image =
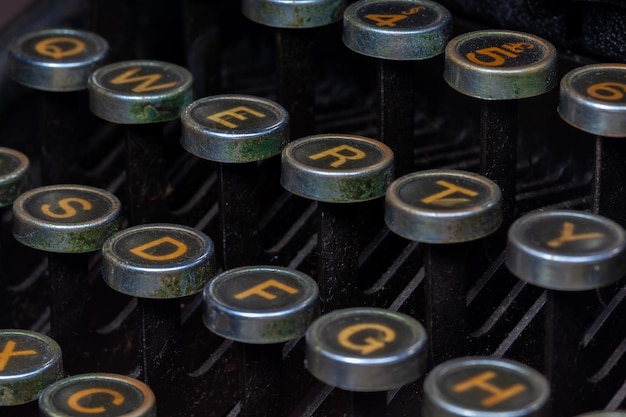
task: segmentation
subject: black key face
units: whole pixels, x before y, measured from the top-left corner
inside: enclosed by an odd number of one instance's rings
[[[423,3],[411,1],[387,1],[389,2],[371,3],[364,4],[358,9],[357,14],[363,23],[390,30],[397,29],[401,30],[427,27],[438,21],[441,17],[439,11],[432,8],[429,3]]]
[[[339,315],[325,320],[311,330],[311,336],[319,343],[319,347],[328,352],[344,357],[369,359],[394,357],[405,354],[409,350],[418,342],[424,342],[426,336],[416,324],[403,317],[399,317],[391,313],[375,311],[371,312],[362,312]]]
[[[581,290],[601,287],[621,278],[626,271],[626,232],[616,223],[601,216],[583,212],[559,210],[531,213],[517,220],[509,230],[509,239],[506,264],[512,272],[521,279],[542,287],[563,290]]]
[[[35,399],[44,388],[53,382],[61,378],[63,374],[60,347],[55,341],[46,336],[33,332],[17,330],[0,330],[0,405],[15,405],[29,402]]]
[[[317,285],[313,279],[301,272],[285,268],[264,266],[255,266],[231,269],[214,278],[205,289],[204,297],[207,308],[205,315],[205,324],[213,331],[225,337],[249,343],[276,343],[289,340],[301,336],[309,325],[319,314]]]
[[[104,218],[110,217],[118,208],[116,202],[102,193],[90,190],[86,188],[67,189],[61,188],[53,189],[42,189],[38,192],[34,192],[29,198],[24,200],[22,206],[26,213],[33,217],[50,224],[77,224],[97,221]]]
[[[598,65],[589,67],[585,70],[577,71],[575,76],[572,76],[569,80],[569,86],[579,95],[591,100],[594,99],[608,104],[612,103],[623,107],[626,103],[626,65],[614,65]]]
[[[103,39],[96,35],[88,32],[78,31],[72,31],[60,29],[38,32],[25,36],[19,44],[19,48],[24,55],[29,56],[34,60],[52,62],[50,63],[67,62],[90,62],[95,59],[99,59],[108,51],[108,44]]]
[[[549,215],[547,216],[537,216],[522,223],[514,229],[513,233],[519,233],[517,237],[532,249],[542,252],[550,252],[554,257],[558,255],[580,257],[592,256],[612,251],[623,243],[623,235],[619,229],[613,228],[611,224],[599,222],[593,218],[584,216]]]
[[[493,203],[496,193],[494,188],[489,182],[482,180],[476,176],[441,172],[441,174],[433,173],[429,175],[415,176],[412,181],[403,182],[397,189],[397,198],[405,203],[423,210],[445,212],[471,209],[475,210]]]
[[[331,312],[322,316],[311,325],[306,334],[306,365],[309,371],[320,380],[330,385],[353,391],[381,391],[399,387],[420,377],[424,367],[427,336],[423,326],[416,320],[403,314],[383,309],[371,308],[350,308]]]
[[[294,159],[301,164],[315,169],[337,171],[360,170],[366,170],[373,166],[381,163],[386,156],[385,150],[373,143],[347,138],[329,136],[315,141],[307,141],[298,146],[294,146],[293,153]]]
[[[459,55],[464,56],[467,61],[480,66],[499,68],[511,68],[528,66],[547,59],[549,51],[547,51],[543,44],[536,41],[534,36],[510,33],[511,34],[486,34],[469,38],[457,45],[456,49]]]
[[[243,95],[223,95],[208,97],[195,101],[186,108],[181,117],[184,128],[181,143],[186,150],[199,157],[225,163],[239,163],[257,161],[279,154],[288,140],[288,126],[289,118],[286,110],[278,104],[266,99]]]
[[[445,363],[434,369],[425,382],[425,389],[427,397],[427,403],[443,409],[451,409],[458,410],[458,415],[465,415],[470,412],[479,413],[515,412],[519,415],[532,414],[542,407],[549,395],[548,383],[542,375],[527,366],[510,361],[494,359],[459,358]]]
[[[282,122],[286,115],[278,106],[267,100],[243,96],[225,96],[221,98],[217,97],[204,101],[193,107],[190,114],[195,122],[205,126],[209,129],[223,132],[227,134],[248,134],[252,135],[270,128]]]
[[[172,65],[164,63],[135,62],[131,61],[118,64],[113,64],[103,68],[97,74],[96,81],[106,89],[114,93],[137,95],[164,94],[176,90],[187,81],[187,76]]]
[[[393,175],[393,153],[388,147],[380,142],[367,138],[348,135],[318,135],[304,138],[290,143],[283,151],[281,184],[287,189],[295,194],[321,201],[332,202],[352,202],[369,200],[382,196]]]
[[[78,253],[99,250],[106,239],[119,229],[121,221],[121,203],[113,194],[97,188],[77,185],[58,185],[37,188],[24,193],[17,198],[13,206],[14,217],[13,234],[21,243],[34,248],[51,252]]]
[[[447,170],[430,170],[409,174],[394,181],[388,189],[386,195],[386,221],[391,230],[400,235],[412,240],[431,243],[450,243],[470,241],[486,236],[498,228],[502,220],[501,205],[501,193],[499,187],[491,181],[479,175],[463,171]]]
[[[63,379],[54,384],[44,392],[40,401],[40,406],[45,416],[54,416],[61,415],[71,417],[91,416],[95,415],[105,417],[130,416],[143,417],[156,415],[155,398],[149,387],[140,381],[125,376],[110,374],[84,374]]]
[[[317,294],[317,286],[308,278],[299,272],[267,268],[252,268],[237,269],[237,272],[229,272],[225,275],[221,275],[212,286],[211,297],[226,307],[236,311],[261,313],[266,312],[278,312],[287,311],[298,307],[302,304],[316,298]]]
[[[206,256],[207,247],[205,239],[184,229],[164,228],[146,228],[132,233],[125,233],[121,236],[116,238],[112,247],[112,253],[127,263],[139,268],[156,268],[165,270],[182,266]]]
[[[129,295],[147,298],[175,298],[198,293],[212,276],[215,268],[215,249],[210,237],[190,227],[170,224],[151,224],[149,225],[137,226],[118,232],[105,242],[103,249],[104,261],[103,276],[108,285],[116,290]]]

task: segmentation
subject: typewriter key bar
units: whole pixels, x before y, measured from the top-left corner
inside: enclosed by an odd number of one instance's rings
[[[561,81],[559,113],[566,122],[581,130],[596,135],[592,200],[594,212],[610,218],[623,226],[626,225],[626,207],[622,197],[624,171],[623,164],[626,149],[623,139],[626,135],[626,64],[596,64],[581,67],[566,74]]]
[[[494,182],[477,174],[453,170],[427,170],[406,175],[394,181],[386,191],[386,202],[385,221],[390,230],[405,238],[424,243],[424,263],[426,271],[426,326],[429,336],[430,347],[429,352],[431,365],[436,365],[448,359],[462,355],[469,336],[466,307],[466,289],[475,277],[467,276],[466,265],[469,249],[468,242],[474,242],[496,231],[502,222],[502,205],[500,189]]]
[[[197,100],[186,107],[182,115],[183,132],[181,140],[182,147],[192,154],[218,163],[219,199],[221,263],[226,269],[253,264],[260,254],[261,245],[258,227],[259,221],[258,209],[261,170],[257,167],[257,162],[279,155],[289,139],[289,116],[283,107],[270,100],[244,95],[218,95]],[[271,164],[268,169],[275,167]]]
[[[481,103],[480,142],[480,173],[495,182],[502,189],[503,221],[505,230],[518,215],[515,201],[517,184],[516,173],[517,158],[516,153],[518,125],[518,100],[536,96],[549,92],[556,84],[556,50],[552,44],[534,35],[519,32],[494,30],[470,32],[459,36],[451,40],[446,47],[444,78],[449,85],[460,93],[479,99]]]
[[[79,133],[78,122],[86,116],[82,102],[84,97],[81,93],[87,89],[87,82],[89,75],[106,61],[109,51],[109,46],[105,39],[94,33],[70,29],[46,29],[25,34],[12,43],[8,56],[8,73],[19,84],[39,91],[39,121],[42,125],[40,142],[47,156],[42,174],[44,184],[70,183],[76,181],[77,177],[76,167],[79,156]]]
[[[345,0],[318,0],[299,2],[287,2],[280,0],[242,0],[241,5],[242,14],[254,22],[276,29],[276,50],[278,65],[278,84],[277,101],[286,108],[292,120],[290,132],[290,138],[299,138],[314,134],[316,70],[315,59],[312,49],[314,48],[316,32],[321,28],[340,21],[345,5]]]
[[[163,123],[179,118],[185,106],[191,102],[192,75],[188,70],[175,64],[158,61],[138,60],[140,61],[125,61],[108,65],[97,70],[89,77],[90,108],[95,115],[109,122],[126,126],[126,179],[129,204],[129,219],[132,225],[170,221],[166,200],[169,192],[165,174],[167,170],[164,153],[166,148],[163,136]]]
[[[309,136],[290,143],[282,152],[281,183],[286,190],[301,197],[317,201],[318,209],[318,272],[317,277],[323,313],[339,307],[363,305],[363,298],[358,279],[359,241],[360,237],[359,220],[359,208],[366,208],[363,203],[381,198],[393,176],[393,152],[385,144],[365,137],[335,134]],[[375,222],[374,213],[367,213],[367,219]]]
[[[581,383],[585,378],[585,371],[591,359],[584,353],[582,341],[589,324],[588,309],[597,304],[597,294],[592,290],[612,284],[626,275],[626,233],[623,228],[611,220],[595,214],[565,210],[530,213],[517,220],[510,228],[506,264],[513,274],[530,284],[548,289],[545,335],[546,356],[545,361],[545,373],[552,383],[553,405],[571,416],[580,409],[589,409],[589,395],[571,395],[582,390]]]
[[[113,194],[101,189],[79,185],[52,185],[33,189],[22,194],[17,198],[13,206],[13,235],[17,241],[31,248],[46,252],[48,256],[48,271],[49,277],[51,334],[60,345],[66,355],[65,369],[69,372],[78,372],[84,364],[82,360],[75,360],[89,354],[81,349],[80,339],[88,336],[90,330],[84,320],[84,312],[90,296],[88,277],[89,253],[100,250],[106,239],[121,227],[121,203]]]
[[[394,0],[364,0],[352,4],[344,11],[343,42],[348,48],[356,52],[379,60],[378,70],[379,100],[378,138],[392,149],[396,157],[395,166],[396,177],[412,171],[414,140],[414,117],[416,109],[416,100],[419,93],[417,87],[417,75],[419,71],[416,61],[429,59],[442,54],[450,36],[452,24],[451,15],[444,7],[432,1]]]
[[[278,417],[284,415],[283,406],[283,382],[282,373],[283,343],[302,337],[309,326],[320,314],[318,286],[312,278],[301,272],[280,267],[262,266],[252,266],[231,269],[215,277],[204,289],[204,299],[206,308],[203,318],[205,325],[213,332],[225,338],[239,342],[237,346],[240,351],[239,377],[241,410],[240,414],[247,417],[272,415]]]
[[[115,290],[127,295],[137,297],[140,323],[140,378],[153,389],[157,397],[158,408],[170,416],[183,415],[184,411],[167,400],[180,385],[184,376],[182,362],[180,298],[200,293],[215,271],[215,249],[212,240],[204,234],[192,228],[169,224],[150,224],[132,227],[120,231],[109,238],[104,244],[102,251],[104,259],[102,275],[106,283]]]

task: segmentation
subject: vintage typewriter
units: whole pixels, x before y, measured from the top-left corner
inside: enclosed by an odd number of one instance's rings
[[[225,273],[243,267],[239,298],[271,300],[295,287],[259,284],[285,276],[309,291],[310,277],[318,282],[323,318],[335,314],[346,323],[336,342],[321,322],[306,338],[301,334],[280,341],[264,334],[260,341],[241,336],[247,319],[220,305],[233,323],[211,322],[203,292],[186,290],[177,280],[156,300],[143,287],[144,271],[116,258],[114,251],[55,250],[71,227],[27,223],[28,203],[8,202],[2,212],[0,303],[0,328],[26,330],[53,337],[62,347],[64,369],[51,379],[99,372],[119,376],[105,382],[78,380],[79,387],[41,403],[47,415],[153,415],[152,401],[138,380],[146,381],[155,393],[158,416],[480,416],[572,416],[626,408],[626,305],[622,258],[610,258],[624,239],[613,221],[624,225],[622,149],[618,132],[592,132],[568,118],[558,82],[574,70],[594,64],[620,64],[626,61],[626,4],[617,0],[440,0],[450,14],[403,0],[353,10],[352,33],[344,36],[343,7],[333,0],[310,1],[300,16],[288,1],[181,0],[35,1],[4,26],[0,35],[0,145],[28,156],[30,189],[73,183],[65,206],[49,208],[57,217],[80,210],[94,188],[120,199],[121,217],[95,229],[100,236],[115,228],[133,230],[143,224],[169,224],[192,248],[198,238],[208,260],[195,274],[233,278]],[[119,120],[115,101],[105,94],[97,100],[102,109],[93,114],[93,88],[57,93],[15,81],[15,62],[9,58],[16,38],[48,28],[68,28],[96,33],[109,42],[107,65],[132,60],[157,60],[162,81],[147,79],[133,66],[120,68],[107,80],[148,89],[169,82],[167,71],[185,68],[193,75],[193,87],[170,101],[222,97],[205,101],[222,127],[275,114],[276,121],[267,143],[209,158],[212,149],[198,144],[203,134],[218,148],[228,135],[212,135],[177,115],[149,123]],[[343,177],[344,194],[334,195],[321,165],[303,168],[296,148],[282,160],[275,148],[311,135],[330,144],[306,155],[369,172],[356,162],[372,148],[381,155],[374,175],[355,180],[376,198],[360,198]],[[28,384],[41,384],[41,375],[22,386],[1,373],[45,348],[23,347],[19,330],[3,330],[0,347],[0,416],[40,416]],[[404,209],[406,193],[440,200],[442,191],[452,206],[467,199],[479,185],[499,204],[496,209],[476,205],[458,218],[427,220],[426,208]],[[427,12],[439,19],[427,42],[434,51],[407,59],[401,26],[410,32],[413,17]],[[594,78],[598,94],[611,99],[623,121],[626,80]],[[494,63],[523,55],[531,49],[552,67],[511,64],[510,78],[501,78]],[[436,43],[462,41],[483,52],[481,70]],[[57,32],[43,48],[43,55],[63,54],[77,46]],[[517,219],[535,219],[536,233],[555,243],[541,251],[528,249],[533,236]],[[131,247],[149,261],[176,252],[176,242],[162,253],[148,251],[155,241]],[[307,299],[290,308],[300,321],[315,315],[316,304]],[[399,186],[382,197],[392,177],[406,178],[406,192]],[[587,97],[583,119],[605,109]],[[583,244],[610,234],[616,241],[600,247]],[[394,169],[389,155],[379,139],[395,150]],[[557,252],[571,242],[581,253]],[[597,262],[595,269],[584,269],[587,254]],[[55,401],[74,405],[54,414]],[[419,234],[430,227],[437,229],[432,240]],[[28,240],[37,228],[43,246]],[[264,127],[245,133],[265,138]],[[293,176],[280,180],[281,166]],[[475,380],[470,367],[483,370]],[[468,237],[482,227],[484,236]]]

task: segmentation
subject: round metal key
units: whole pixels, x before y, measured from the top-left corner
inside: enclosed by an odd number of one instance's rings
[[[510,100],[538,96],[552,89],[557,84],[556,62],[557,58],[556,50],[552,44],[536,36],[520,32],[496,30],[468,32],[451,40],[446,47],[445,55],[444,78],[451,87],[464,94],[485,100]]]
[[[17,197],[26,191],[30,186],[29,168],[30,164],[29,159],[21,152],[8,148],[0,147],[0,207],[11,205]]]
[[[22,194],[17,198],[13,206],[13,235],[18,241],[27,246],[48,252],[65,253],[82,253],[100,250],[105,240],[119,229],[121,224],[121,204],[115,195],[102,189],[79,185],[53,185],[33,189]]]
[[[164,299],[178,298],[199,293],[215,272],[215,248],[211,239],[203,233],[193,228],[172,224],[148,224],[121,230],[106,241],[102,249],[104,258],[103,277],[106,283],[115,290],[125,294],[141,298]]]
[[[429,373],[424,382],[425,400],[423,417],[461,417],[482,415],[496,417],[513,416],[526,417],[542,415],[542,410],[549,399],[550,391],[547,379],[537,371],[523,364],[509,360],[483,357],[468,357],[454,359],[443,363],[436,367]]]
[[[89,76],[95,70],[105,61],[109,51],[109,45],[103,38],[93,33],[85,31],[68,29],[46,29],[25,34],[14,41],[10,48],[8,58],[8,71],[10,76],[19,83],[35,89],[47,91],[74,91],[86,89]]]
[[[608,285],[620,279],[626,272],[626,233],[622,227],[613,221],[601,216],[584,212],[568,210],[555,210],[528,214],[514,222],[509,230],[506,257],[506,265],[513,274],[525,281],[544,288],[568,291],[576,291],[593,289]]]
[[[91,373],[72,376],[58,381],[48,387],[41,395],[39,399],[39,406],[42,417],[78,417],[99,415],[109,417],[156,417],[156,406],[154,393],[147,385],[140,381],[126,376],[108,373]]]
[[[424,371],[425,365],[427,336],[424,328],[418,321],[404,314],[377,308],[350,308],[334,311],[322,316],[311,325],[306,334],[306,368],[317,378],[326,384],[350,391],[365,392],[384,391],[400,387],[419,378]]]
[[[328,25],[340,20],[345,6],[343,0],[301,0],[297,1],[289,0],[243,0],[242,5],[242,12],[248,19],[267,26],[281,28],[310,28]]]
[[[284,149],[282,155],[282,166],[281,183],[285,189],[297,195],[319,201],[337,203],[345,203],[371,200],[383,196],[386,188],[393,178],[393,153],[384,143],[360,136],[335,134],[309,136],[290,143]]]
[[[571,125],[586,132],[606,137],[626,137],[626,64],[595,64],[581,67],[569,72],[562,78],[560,86],[560,102],[558,110],[561,117]]]
[[[63,377],[62,354],[59,345],[49,337],[35,332],[22,330],[0,330],[0,406],[9,406],[23,404],[36,400],[44,388]]]
[[[410,240],[436,244],[467,242],[487,236],[497,230],[502,221],[501,194],[500,189],[494,182],[477,174],[454,170],[427,170],[406,175],[394,181],[387,189],[385,220],[388,227],[395,233]]]
[[[253,266],[232,269],[224,272],[211,280],[204,290],[204,297],[206,308],[203,318],[206,326],[215,333],[226,338],[249,344],[268,344],[285,342],[302,336],[312,321],[319,316],[319,294],[317,285],[313,279],[304,273],[288,268],[269,266]]]
[[[189,152],[201,158],[224,163],[242,163],[258,161],[280,154],[288,139],[289,118],[285,108],[270,100],[246,95],[217,95],[195,101],[186,107],[181,117],[183,125],[182,146]]]
[[[349,6],[344,13],[343,43],[354,52],[373,57],[390,60],[419,60],[428,59],[443,53],[452,29],[452,19],[449,11],[437,3],[427,0],[362,0]]]
[[[104,66],[93,73],[89,79],[90,105],[91,111],[99,117],[110,122],[120,124],[143,124],[169,121],[178,118],[183,110],[192,101],[192,75],[187,69],[167,62],[143,60],[133,60],[120,62]]]

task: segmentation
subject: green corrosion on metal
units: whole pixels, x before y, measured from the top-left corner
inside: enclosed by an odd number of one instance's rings
[[[295,332],[300,328],[300,324],[297,319],[289,318],[288,319],[278,320],[267,323],[264,327],[260,335],[263,340],[272,341],[286,341],[298,336]]]
[[[38,377],[4,386],[0,385],[0,406],[17,405],[35,401],[43,390],[50,385],[63,377],[62,372],[58,371],[56,372],[47,372],[41,373]]]
[[[136,103],[130,107],[131,119],[138,124],[155,123],[173,120],[179,117],[182,111],[192,100],[191,92],[184,92],[186,93],[177,94],[159,101],[153,101],[149,103]]]
[[[265,137],[254,140],[234,140],[225,142],[223,153],[223,157],[224,161],[245,163],[246,162],[253,162],[263,160],[279,154],[282,150],[285,144],[286,138],[280,134],[274,137]]]
[[[392,179],[392,172],[390,171],[383,174],[374,176],[367,178],[343,178],[337,185],[337,192],[340,199],[348,201],[352,200],[359,201],[364,201],[374,199],[383,196],[387,187],[390,183]]]
[[[119,230],[121,225],[121,219],[104,226],[86,230],[74,231],[52,232],[37,230],[36,228],[28,227],[15,234],[16,239],[28,246],[36,249],[53,252],[74,253],[82,253],[100,250],[106,239]]]
[[[151,298],[166,299],[177,298],[195,294],[201,291],[204,286],[213,275],[213,265],[205,265],[195,270],[181,273],[166,274],[159,277],[159,286],[147,296]]]

